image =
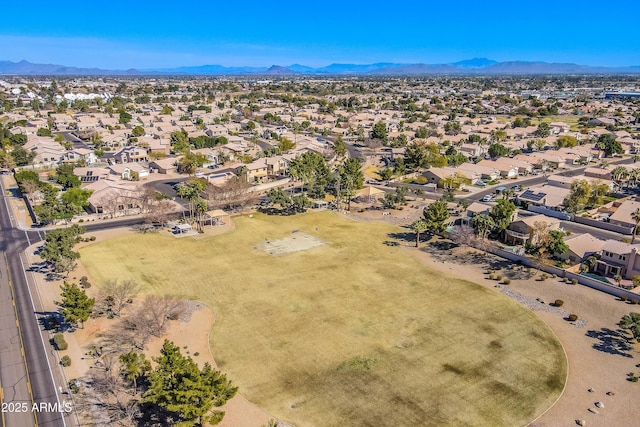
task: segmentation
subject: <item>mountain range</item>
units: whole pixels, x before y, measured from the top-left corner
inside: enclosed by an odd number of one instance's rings
[[[604,67],[564,63],[553,63],[534,61],[508,61],[500,62],[484,58],[475,58],[447,64],[432,64],[416,63],[412,64],[390,63],[358,64],[334,64],[317,68],[296,64],[285,66],[274,65],[270,67],[227,67],[220,65],[189,66],[172,68],[114,70],[95,68],[85,68],[61,65],[32,63],[24,60],[18,62],[0,61],[0,75],[120,75],[124,76],[147,75],[244,75],[267,76],[324,75],[423,76],[430,75],[533,75],[538,74],[551,75],[574,74],[640,74],[640,66],[612,67]]]

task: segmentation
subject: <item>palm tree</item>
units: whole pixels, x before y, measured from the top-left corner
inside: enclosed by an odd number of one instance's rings
[[[622,166],[616,166],[611,172],[612,179],[613,179],[620,188],[622,187],[622,183],[626,178],[629,174],[628,170],[624,167]]]
[[[631,218],[635,221],[635,225],[633,229],[631,244],[633,244],[635,239],[636,234],[638,230],[638,226],[640,223],[640,209],[639,207],[636,211],[631,214]]]
[[[427,224],[425,220],[421,218],[413,222],[410,226],[411,229],[415,232],[416,238],[416,247],[419,247],[420,235],[422,233],[426,231],[427,229]]]
[[[636,187],[637,187],[637,183],[639,178],[640,178],[640,169],[636,169],[638,168],[630,170],[629,173],[629,177],[628,175],[629,181],[629,183],[633,182],[633,186]]]
[[[481,239],[485,239],[490,230],[495,227],[495,223],[493,219],[489,215],[485,214],[479,214],[474,216],[472,221],[472,225],[475,230],[477,235],[481,237]]]

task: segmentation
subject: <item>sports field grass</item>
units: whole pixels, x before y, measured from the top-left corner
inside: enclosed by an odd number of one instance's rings
[[[524,425],[550,406],[562,390],[567,368],[562,348],[549,329],[528,310],[494,291],[469,282],[448,278],[424,265],[404,249],[383,244],[399,228],[380,222],[353,222],[329,211],[286,217],[253,216],[235,219],[237,227],[232,233],[206,239],[175,238],[165,234],[132,235],[82,247],[81,257],[96,281],[131,278],[144,285],[147,292],[168,293],[200,300],[213,307],[217,317],[210,343],[218,366],[238,385],[245,396],[274,415],[300,426],[412,426],[441,425],[511,426]],[[307,250],[274,257],[255,247],[262,242],[291,236],[296,229],[318,238],[326,244]]]

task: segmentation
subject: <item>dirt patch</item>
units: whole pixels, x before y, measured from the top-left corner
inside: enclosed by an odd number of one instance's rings
[[[255,246],[257,248],[273,256],[277,256],[290,253],[307,250],[316,247],[324,245],[325,243],[319,239],[303,232],[293,231],[289,237],[273,240],[266,238],[264,242]]]

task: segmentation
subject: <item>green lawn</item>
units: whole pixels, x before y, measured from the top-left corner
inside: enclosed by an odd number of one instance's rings
[[[86,246],[79,252],[93,277],[99,284],[106,280],[132,278],[145,285],[148,292],[168,293],[204,301],[215,310],[217,318],[210,341],[216,362],[240,388],[241,393],[276,416],[302,426],[407,426],[442,425],[513,426],[526,424],[552,404],[562,390],[567,368],[562,348],[548,328],[529,311],[496,292],[473,283],[451,279],[426,267],[404,249],[383,244],[397,228],[381,222],[355,222],[328,211],[287,217],[256,216],[236,218],[237,229],[228,234],[207,239],[175,238],[166,234],[134,235]],[[322,239],[327,244],[305,251],[273,257],[254,247],[263,241],[289,236],[297,229]]]

